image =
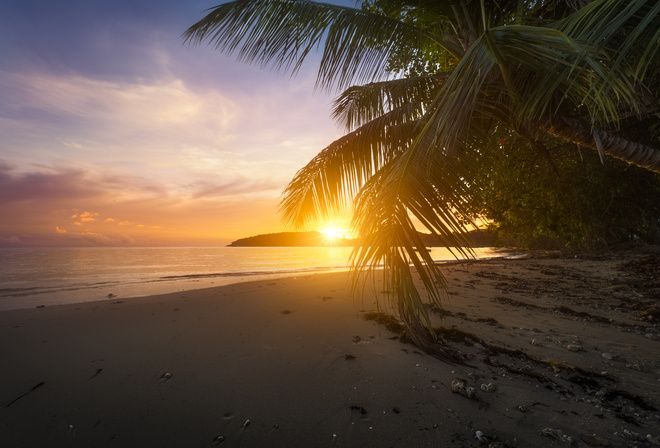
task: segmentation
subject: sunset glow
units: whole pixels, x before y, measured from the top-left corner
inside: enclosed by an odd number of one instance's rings
[[[91,3],[81,8],[79,2],[12,2],[0,16],[0,50],[3,56],[0,68],[0,179],[0,246],[160,245],[224,245],[236,239],[252,235],[286,231],[277,213],[280,194],[296,172],[342,132],[329,118],[332,93],[314,92],[316,69],[312,59],[292,82],[289,76],[242,64],[206,46],[184,46],[180,35],[215,3],[199,0],[187,2],[124,1]]]
[[[328,239],[332,240],[333,239],[348,238],[348,230],[344,229],[334,228],[325,228],[320,230],[321,233],[325,235]]]

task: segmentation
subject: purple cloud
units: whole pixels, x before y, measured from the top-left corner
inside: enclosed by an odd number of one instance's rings
[[[18,201],[39,200],[50,200],[64,198],[84,198],[96,196],[101,192],[97,186],[87,180],[83,171],[74,169],[65,169],[59,172],[36,172],[16,173],[14,169],[4,162],[0,161],[0,203],[6,203]]]

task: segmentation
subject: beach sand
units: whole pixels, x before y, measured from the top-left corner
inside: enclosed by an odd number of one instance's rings
[[[444,266],[450,289],[442,313],[434,315],[435,324],[454,330],[441,333],[448,343],[465,354],[467,365],[449,365],[419,351],[365,316],[370,311],[387,311],[385,294],[377,290],[354,301],[347,273],[310,275],[139,298],[0,312],[0,447],[445,447],[660,446],[660,291],[659,278],[660,252],[654,247],[591,258],[535,258],[485,261]]]

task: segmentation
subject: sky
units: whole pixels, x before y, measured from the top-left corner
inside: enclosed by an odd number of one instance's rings
[[[342,135],[342,128],[329,118],[332,99],[339,92],[314,91],[317,55],[310,60],[295,77],[235,61],[207,45],[191,46],[182,42],[182,33],[218,3],[211,0],[0,0],[0,246],[77,246],[224,245],[241,237],[287,230],[277,213],[281,192],[294,174],[325,146]],[[327,226],[346,227],[346,214]],[[354,0],[336,0],[331,3],[355,6]]]

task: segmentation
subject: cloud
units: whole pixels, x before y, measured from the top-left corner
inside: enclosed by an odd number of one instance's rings
[[[38,200],[42,201],[65,197],[70,198],[88,198],[100,194],[96,184],[89,182],[84,171],[67,168],[59,170],[50,170],[27,172],[18,172],[8,164],[0,162],[0,204],[16,201]]]
[[[190,144],[226,141],[233,138],[229,129],[238,109],[236,104],[217,90],[197,92],[191,89],[180,79],[161,80],[148,84],[138,82],[112,81],[90,78],[78,75],[55,75],[46,73],[18,74],[4,73],[5,89],[19,90],[20,95],[14,99],[13,109],[18,118],[50,124],[55,120],[64,127],[60,135],[60,144],[74,150],[88,147],[95,143],[116,144],[131,141],[143,147],[152,138],[156,138],[153,148],[185,141]]]
[[[27,240],[15,235],[0,235],[0,246],[10,247],[13,246],[18,246],[27,245],[31,242],[28,238]]]
[[[64,234],[67,233],[67,230],[63,229],[61,229],[57,226],[55,227],[56,233],[60,234]]]
[[[235,197],[238,195],[262,194],[266,192],[279,194],[282,189],[282,185],[278,182],[267,180],[259,180],[253,181],[245,179],[240,180],[236,179],[225,182],[201,181],[190,186],[192,191],[191,196],[194,199],[216,197]]]
[[[96,213],[91,213],[86,211],[82,213],[78,213],[71,216],[72,219],[78,219],[82,222],[92,222],[96,220],[96,217],[100,216],[99,215],[99,213],[95,212]]]
[[[83,232],[68,232],[64,234],[59,235],[66,243],[71,244],[98,245],[110,245],[115,244],[117,240],[102,234],[93,232],[87,230]]]
[[[82,176],[93,171],[96,180],[125,194],[150,192],[161,195],[199,181],[203,186],[200,192],[192,192],[193,197],[222,194],[223,190],[230,194],[236,191],[256,193],[282,189],[304,160],[299,155],[292,158],[298,140],[298,150],[312,147],[308,136],[293,137],[288,134],[272,135],[262,129],[245,131],[245,119],[255,114],[249,106],[241,105],[214,89],[198,92],[192,89],[180,79],[149,85],[88,79],[80,76],[56,76],[43,74],[12,76],[14,88],[23,92],[13,106],[13,112],[0,119],[0,126],[9,140],[0,143],[0,150],[11,155],[11,160],[25,171],[35,158],[52,167],[55,161],[66,166],[71,175]],[[33,157],[27,158],[13,152],[12,148],[21,146]],[[223,178],[222,183],[216,180],[220,172]],[[40,129],[36,135],[31,129]]]

